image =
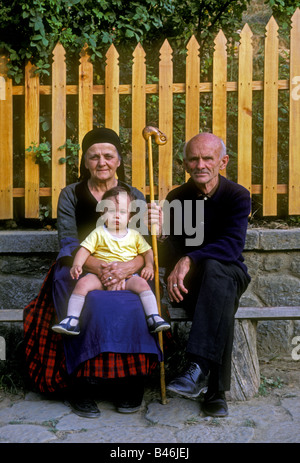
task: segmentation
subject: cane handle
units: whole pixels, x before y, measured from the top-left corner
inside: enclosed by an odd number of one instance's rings
[[[143,136],[145,140],[148,140],[150,136],[154,136],[154,141],[155,139],[156,144],[160,145],[164,145],[167,141],[167,139],[166,135],[157,128],[155,127],[150,126],[146,126],[143,130]]]

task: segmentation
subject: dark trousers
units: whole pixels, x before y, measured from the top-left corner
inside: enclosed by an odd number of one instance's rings
[[[214,390],[225,391],[230,389],[231,367],[231,360],[234,330],[234,317],[239,304],[239,300],[249,283],[248,277],[238,265],[229,263],[222,263],[212,259],[202,260],[200,265],[196,267],[186,282],[189,292],[183,304],[192,317],[192,323],[187,346],[187,353],[194,358],[201,357],[209,364],[210,370],[209,389]]]

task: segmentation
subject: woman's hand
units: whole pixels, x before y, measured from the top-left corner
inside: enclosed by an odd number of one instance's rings
[[[116,291],[125,290],[125,283],[126,283],[125,279],[122,280],[118,282],[119,283],[109,285],[106,289],[109,291]]]
[[[102,283],[107,289],[111,289],[111,287],[122,286],[122,281],[133,275],[128,268],[127,262],[113,262],[111,263],[101,263],[100,268],[99,277]]]

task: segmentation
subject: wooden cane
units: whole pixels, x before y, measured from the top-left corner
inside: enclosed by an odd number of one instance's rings
[[[154,203],[154,182],[153,169],[152,146],[152,137],[154,137],[156,144],[160,145],[164,145],[167,141],[167,137],[157,128],[150,126],[146,126],[143,131],[143,138],[147,141],[148,145],[148,153],[149,173],[150,195],[150,203]],[[152,246],[154,258],[155,291],[159,315],[161,315],[160,290],[159,273],[158,253],[157,246],[157,241],[156,226],[154,223],[151,227]],[[160,374],[161,396],[162,404],[167,404],[166,394],[165,375],[165,371],[164,360],[160,364]],[[163,343],[162,332],[159,332],[158,335],[160,347],[163,355]]]

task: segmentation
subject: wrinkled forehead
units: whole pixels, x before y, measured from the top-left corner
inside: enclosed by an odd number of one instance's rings
[[[219,156],[222,151],[222,145],[221,140],[217,137],[210,134],[200,134],[189,141],[186,148],[186,155],[191,156],[207,154],[215,154]]]
[[[86,151],[85,155],[89,157],[89,156],[99,154],[104,154],[108,153],[110,154],[114,154],[117,156],[118,156],[118,152],[116,147],[113,144],[109,143],[98,143],[91,145],[87,151]]]

